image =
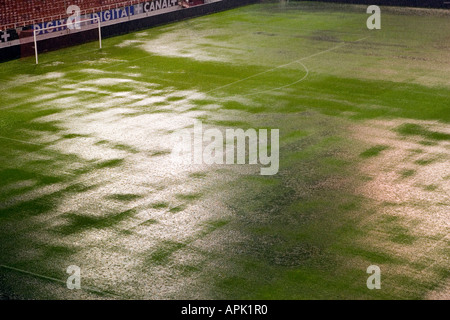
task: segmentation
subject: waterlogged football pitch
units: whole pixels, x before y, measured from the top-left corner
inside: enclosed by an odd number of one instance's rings
[[[104,40],[102,51],[93,43],[40,55],[40,65],[34,65],[34,57],[0,64],[0,294],[2,298],[28,299],[229,299],[407,299],[450,298],[449,268],[450,102],[450,13],[446,11],[382,8],[382,30],[367,30],[366,6],[290,2],[287,6],[271,3],[254,5]],[[280,170],[275,176],[261,176],[258,165],[182,165],[171,162],[170,135],[177,130],[193,127],[195,120],[201,120],[205,129],[280,129]],[[67,268],[73,265],[81,268],[81,290],[67,290]],[[377,265],[381,271],[381,289],[367,289],[368,266]]]

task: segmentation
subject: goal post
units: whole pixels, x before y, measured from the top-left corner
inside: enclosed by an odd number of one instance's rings
[[[33,29],[33,37],[35,56],[36,64],[39,64],[38,51],[38,38],[37,33],[44,32],[44,31],[65,28],[63,31],[67,31],[67,34],[71,34],[71,31],[74,30],[74,33],[81,32],[86,32],[80,30],[81,24],[86,23],[92,22],[91,24],[97,23],[98,34],[99,48],[102,49],[102,38],[101,25],[101,21],[100,17],[96,17],[91,19],[76,20],[73,22],[60,25],[51,26],[43,28]],[[70,28],[71,25],[74,29]]]

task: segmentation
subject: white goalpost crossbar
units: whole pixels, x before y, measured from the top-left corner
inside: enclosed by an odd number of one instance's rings
[[[38,56],[37,37],[36,33],[48,30],[64,27],[73,26],[77,29],[77,24],[78,25],[85,22],[93,21],[97,21],[98,26],[99,44],[99,48],[102,49],[102,43],[101,24],[101,20],[99,17],[95,17],[95,18],[77,21],[76,19],[71,23],[43,28],[37,29],[33,29],[33,35],[35,54],[36,64],[39,64]],[[69,28],[65,29],[68,30],[72,30]]]

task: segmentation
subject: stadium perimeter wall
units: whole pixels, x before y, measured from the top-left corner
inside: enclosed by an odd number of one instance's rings
[[[242,6],[259,2],[259,0],[225,0],[223,1],[215,2],[208,4],[182,9],[184,10],[170,12],[133,21],[126,22],[114,25],[108,26],[102,28],[102,35],[105,37],[109,37],[144,29],[172,22],[218,12]]]

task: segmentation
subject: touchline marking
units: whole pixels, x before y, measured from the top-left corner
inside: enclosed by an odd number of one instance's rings
[[[0,265],[0,268],[11,270],[29,275],[39,278],[55,282],[61,283],[65,285],[66,285],[66,282],[62,280],[38,274],[28,271],[4,265]],[[82,286],[82,288],[81,289],[86,291],[92,293],[103,295],[108,295],[118,297],[120,297],[120,295],[110,292],[103,291],[90,287]]]
[[[20,140],[6,137],[0,136],[1,139],[12,140],[10,141],[20,142],[22,143],[35,145],[42,146],[47,146],[44,144],[36,143]]]
[[[222,86],[218,87],[206,92],[206,94],[210,93],[214,91],[228,87],[237,83],[239,83],[255,77],[275,70],[281,68],[282,68],[295,63],[300,63],[304,66],[307,71],[307,75],[309,73],[308,69],[300,62],[305,60],[337,49],[349,44],[348,42],[344,42],[334,47],[330,48],[300,59],[281,65],[275,67],[259,73],[238,80]],[[302,79],[291,84],[275,89],[271,89],[267,91],[271,91],[283,88],[294,84],[304,80],[303,77]],[[349,43],[356,43],[364,40],[370,37],[368,36]],[[256,92],[251,94],[257,94]]]

